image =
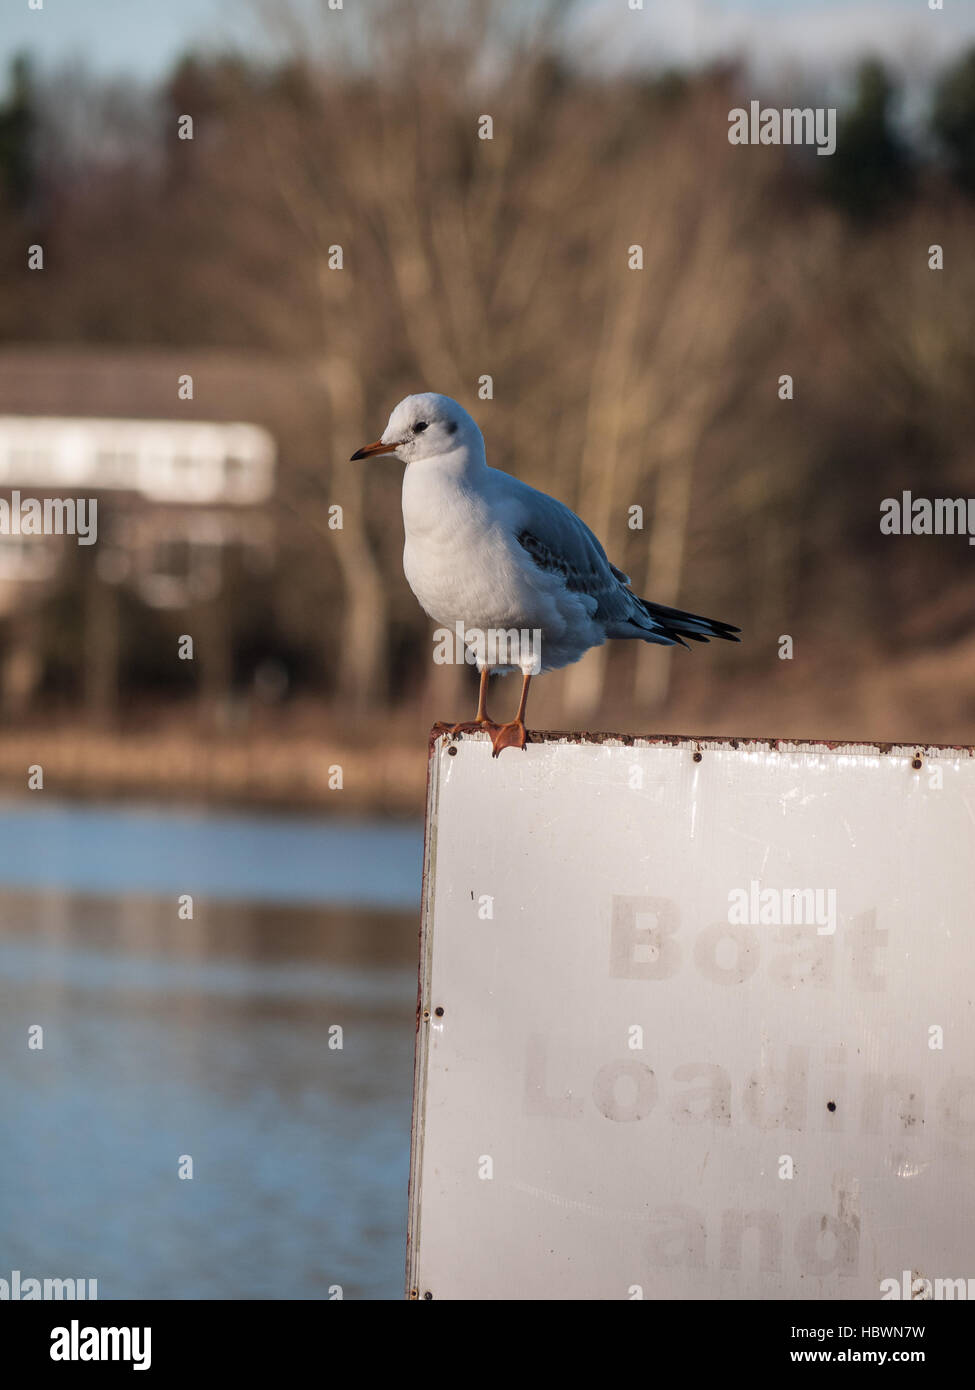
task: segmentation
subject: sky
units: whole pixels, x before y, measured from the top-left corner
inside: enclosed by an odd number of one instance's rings
[[[0,0],[0,62],[6,68],[13,53],[26,50],[41,63],[55,65],[81,57],[93,72],[154,80],[170,67],[174,58],[201,37],[211,41],[227,31],[242,32],[240,14],[248,9],[247,0],[230,3],[225,0],[44,0],[41,11],[29,10],[27,0]]]
[[[971,0],[944,0],[944,11],[930,11],[927,0],[677,0],[644,0],[643,32],[631,42],[637,62],[652,56],[655,49],[672,60],[692,64],[742,52],[758,70],[787,64],[816,70],[849,63],[868,52],[878,54],[899,67],[937,66],[975,40],[975,3]],[[626,0],[596,0],[587,7],[590,23],[604,24]],[[620,42],[631,44],[630,36],[618,24],[612,26],[620,36]]]
[[[975,0],[943,0],[944,10],[931,12],[927,0],[644,0],[642,13],[629,10],[629,0],[580,0],[573,28],[585,50],[607,63],[690,64],[744,53],[758,71],[792,65],[819,72],[847,65],[865,51],[875,52],[906,72],[921,76],[975,40]],[[30,10],[27,0],[0,0],[0,65],[5,70],[13,53],[27,49],[43,69],[80,58],[95,73],[151,80],[163,74],[181,52],[194,45],[219,46],[228,37],[247,50],[259,48],[261,40],[253,0],[43,0],[42,10]],[[329,24],[380,13],[378,0],[344,0],[344,14],[328,16]],[[526,0],[508,0],[516,10],[525,8]]]

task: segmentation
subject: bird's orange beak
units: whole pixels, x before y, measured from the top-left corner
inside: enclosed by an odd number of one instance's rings
[[[393,453],[400,445],[400,441],[387,444],[379,440],[358,449],[351,457],[351,461],[359,460],[372,456]]]

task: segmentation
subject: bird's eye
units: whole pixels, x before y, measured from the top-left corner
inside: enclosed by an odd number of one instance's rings
[[[418,433],[424,431],[427,427],[427,422],[422,421],[416,423],[414,427],[414,433]]]

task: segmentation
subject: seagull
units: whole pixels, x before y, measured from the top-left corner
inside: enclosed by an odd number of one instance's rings
[[[444,628],[463,635],[466,661],[473,657],[480,674],[478,707],[472,722],[434,725],[435,733],[488,732],[495,758],[507,747],[526,748],[525,710],[532,675],[566,666],[611,638],[635,639],[666,646],[716,638],[738,642],[738,627],[639,598],[631,589],[629,577],[609,561],[597,537],[568,506],[487,463],[483,436],[475,420],[453,398],[427,392],[408,396],[394,407],[382,437],[352,454],[351,461],[392,453],[406,465],[402,490],[405,543],[403,564],[406,579],[424,611]],[[515,719],[500,725],[489,718],[486,708],[488,677],[520,669],[524,680]]]

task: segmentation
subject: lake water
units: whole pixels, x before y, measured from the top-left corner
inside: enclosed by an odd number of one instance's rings
[[[337,1285],[347,1299],[403,1297],[422,827],[57,805],[39,799],[0,805],[0,1194],[0,1278],[97,1278],[99,1298],[326,1298]],[[180,895],[193,895],[192,920],[179,917]],[[43,1028],[43,1048],[27,1045],[36,1026]],[[192,1179],[178,1176],[185,1156],[192,1160]]]

